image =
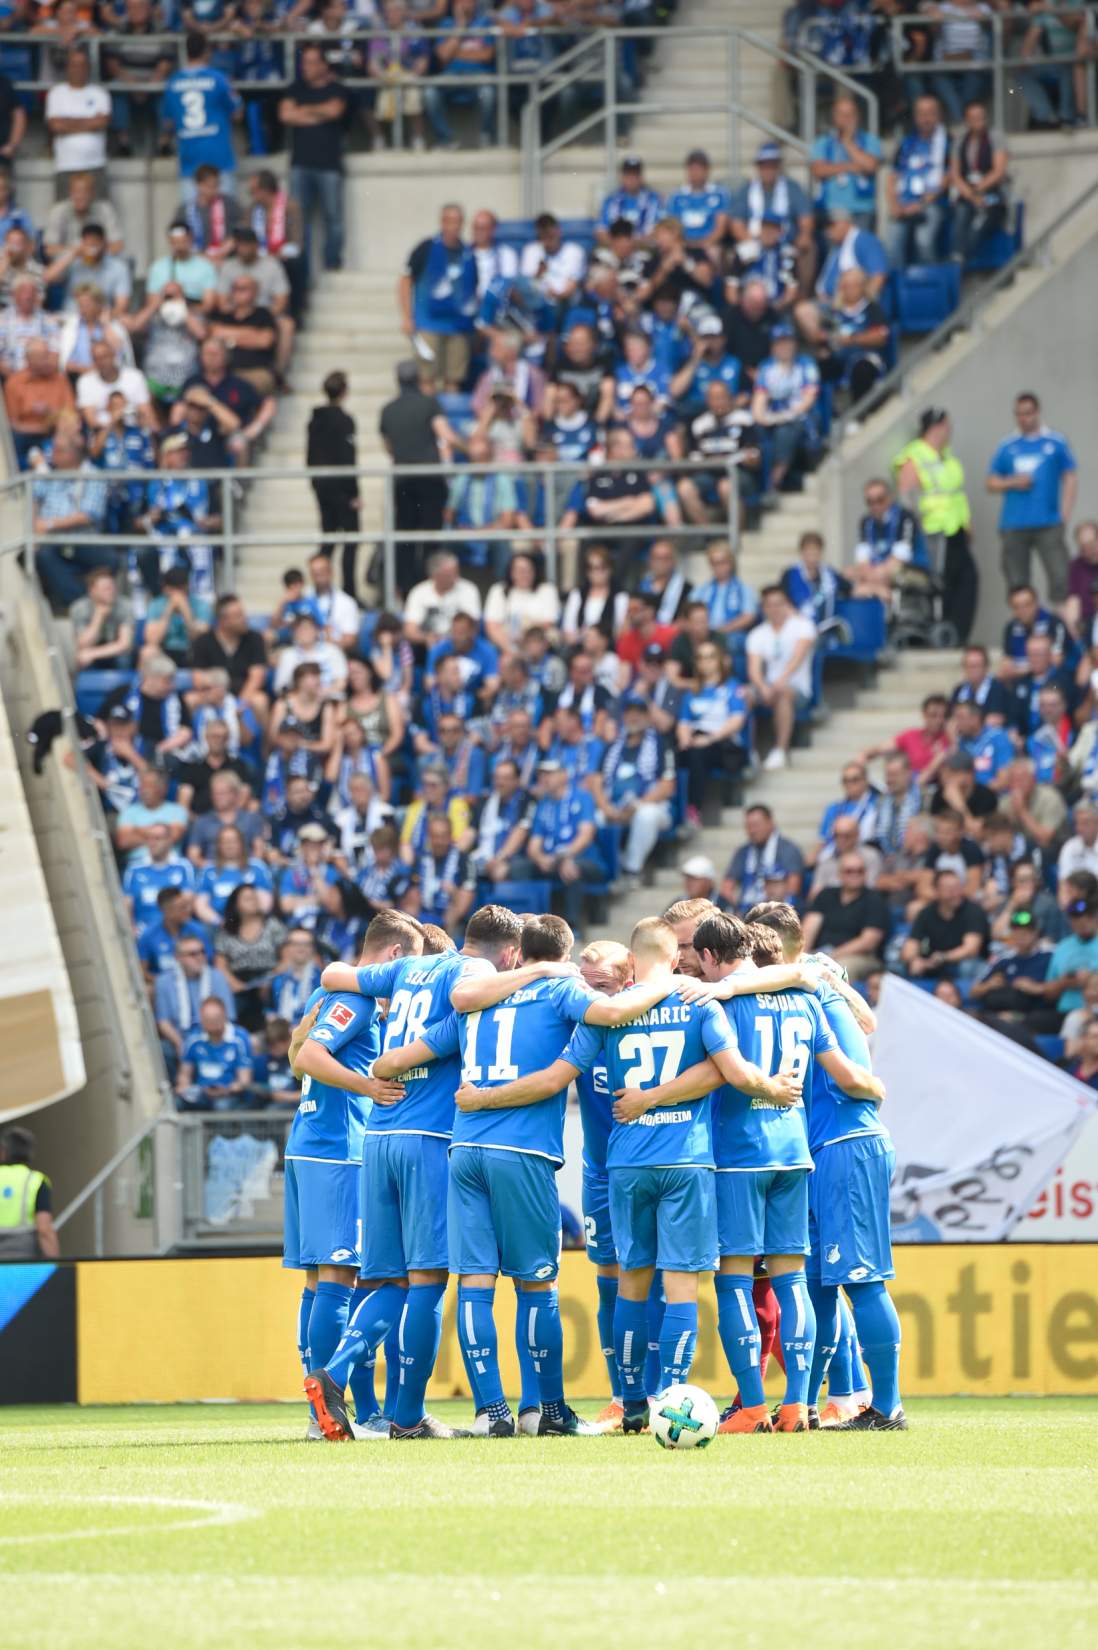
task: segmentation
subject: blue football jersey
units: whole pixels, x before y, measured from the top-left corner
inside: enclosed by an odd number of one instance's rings
[[[623,1087],[647,1089],[672,1080],[716,1051],[736,1048],[735,1039],[718,1004],[686,1004],[674,993],[627,1025],[602,1031],[601,1043],[611,1095]],[[711,1094],[692,1101],[656,1107],[629,1124],[613,1123],[606,1156],[607,1168],[646,1166],[714,1166]],[[573,1038],[565,1057],[585,1052],[591,1045],[583,1037],[591,1028],[582,1028]]]
[[[372,1103],[365,1097],[322,1083],[307,1075],[301,1081],[301,1099],[292,1124],[285,1154],[287,1158],[361,1163],[366,1122]],[[309,1000],[306,1011],[318,1000],[323,1003],[307,1040],[316,1041],[348,1068],[364,1076],[380,1051],[380,1033],[376,1004],[372,999],[349,993],[328,994],[318,989]]]
[[[162,100],[163,118],[176,134],[180,172],[183,177],[191,177],[201,164],[212,164],[222,171],[232,173],[237,168],[232,138],[232,121],[241,101],[225,76],[208,65],[178,69],[167,81]]]
[[[826,1071],[818,1067],[813,1074],[810,1092],[806,1088],[809,1148],[814,1153],[821,1147],[839,1140],[867,1134],[888,1135],[879,1118],[879,1108],[872,1100],[851,1098],[844,1093]],[[847,1002],[825,979],[820,985],[817,995],[828,1026],[839,1048],[853,1062],[871,1070],[871,1058],[867,1040]]]
[[[487,961],[451,952],[436,955],[405,957],[383,964],[366,966],[358,970],[358,987],[367,996],[388,999],[389,1010],[381,1031],[382,1052],[414,1042],[432,1028],[454,1018],[448,998],[455,982],[466,972],[494,971]],[[427,1065],[413,1067],[402,1075],[406,1097],[395,1106],[374,1106],[367,1121],[367,1133],[425,1133],[449,1139],[453,1129],[454,1095],[460,1081],[460,1064],[456,1042],[448,1054]]]
[[[246,1031],[235,1025],[229,1024],[221,1041],[216,1043],[199,1027],[193,1028],[184,1038],[181,1060],[193,1066],[195,1084],[201,1088],[230,1086],[240,1072],[251,1075],[254,1062],[251,1044]]]
[[[803,993],[778,993],[743,996],[722,1004],[741,1057],[769,1076],[788,1070],[798,1071],[803,1079],[803,1099],[793,1106],[780,1106],[763,1099],[748,1096],[726,1085],[719,1091],[715,1136],[717,1168],[755,1170],[812,1166],[807,1137],[806,1114],[811,1107],[814,1057],[837,1047],[817,998]]]
[[[492,1088],[544,1069],[561,1056],[574,1029],[598,995],[575,976],[540,979],[516,991],[496,1007],[458,1016],[463,1080],[479,1087]],[[566,1090],[533,1105],[455,1115],[453,1146],[469,1145],[532,1153],[563,1164],[563,1126]]]
[[[122,883],[123,892],[133,900],[134,921],[139,933],[146,927],[159,919],[158,896],[162,889],[169,888],[191,890],[195,888],[194,870],[190,862],[181,858],[174,858],[162,864],[130,864],[125,870]]]
[[[564,1054],[577,1068],[576,1085],[583,1131],[583,1161],[586,1166],[600,1171],[606,1168],[608,1144],[613,1124],[612,1110],[613,1100],[606,1067],[602,1028],[581,1024],[574,1031]]]

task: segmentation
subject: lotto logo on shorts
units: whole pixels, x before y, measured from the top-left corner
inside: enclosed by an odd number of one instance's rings
[[[353,1021],[354,1011],[350,1006],[343,1004],[337,1004],[332,1008],[327,1016],[327,1021],[334,1024],[342,1029],[347,1027]]]

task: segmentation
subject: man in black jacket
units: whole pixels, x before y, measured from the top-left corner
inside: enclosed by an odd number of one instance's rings
[[[343,407],[350,387],[344,372],[336,371],[327,376],[322,386],[327,402],[313,410],[308,429],[306,464],[312,468],[356,465],[356,428],[354,419]],[[358,546],[360,501],[357,476],[315,478],[312,483],[320,514],[322,533],[346,532],[350,535],[342,549],[342,581],[344,592],[355,595],[355,565]],[[326,542],[323,552],[331,557],[335,546]]]

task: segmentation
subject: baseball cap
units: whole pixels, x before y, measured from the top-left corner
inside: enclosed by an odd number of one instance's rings
[[[701,878],[712,881],[716,881],[716,869],[711,859],[701,853],[689,857],[679,867],[681,874],[686,877],[695,878]]]
[[[556,773],[562,771],[562,765],[559,761],[551,759],[547,759],[538,763],[538,770],[543,773]]]
[[[123,704],[116,704],[110,711],[108,717],[108,721],[123,722],[131,722],[135,720],[133,713]]]
[[[663,647],[657,643],[652,643],[645,647],[643,658],[648,661],[662,663],[666,657],[666,653]]]
[[[647,714],[649,707],[647,701],[642,697],[636,694],[631,694],[624,698],[622,702],[622,708],[623,712],[633,709],[638,709],[643,711]]]
[[[699,337],[711,337],[723,334],[723,326],[719,317],[713,313],[701,317],[696,326],[696,332]]]
[[[695,148],[688,153],[685,164],[689,166],[694,164],[703,165],[707,167],[710,165],[709,157],[706,151],[699,148]]]
[[[625,171],[638,172],[643,170],[643,160],[638,156],[634,154],[623,156],[621,163],[620,170]]]
[[[769,209],[763,213],[761,219],[761,223],[779,227],[783,226],[786,220],[781,214]]]
[[[775,142],[765,142],[757,149],[755,158],[756,164],[779,161],[782,157],[782,146]]]
[[[795,337],[795,330],[792,325],[787,322],[780,322],[771,329],[771,341],[782,338],[791,338]]]
[[[1098,905],[1093,901],[1085,897],[1080,897],[1070,902],[1066,908],[1066,913],[1069,918],[1095,915],[1098,911]]]
[[[1018,910],[1011,914],[1009,925],[1012,928],[1027,929],[1036,926],[1036,919],[1034,913],[1028,910]],[[1087,901],[1078,901],[1077,904],[1086,905]]]
[[[189,445],[189,437],[183,433],[177,433],[168,436],[162,441],[160,450],[162,455],[177,451],[185,450]]]
[[[949,415],[944,408],[933,406],[924,410],[920,415],[918,427],[921,435],[925,434],[927,430],[944,421]]]
[[[297,837],[300,842],[313,841],[325,842],[328,838],[328,834],[322,825],[318,823],[307,823],[298,830]]]

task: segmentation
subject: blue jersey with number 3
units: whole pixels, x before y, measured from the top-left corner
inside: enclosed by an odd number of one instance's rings
[[[540,979],[512,993],[509,998],[487,1010],[461,1015],[458,1020],[463,1080],[479,1088],[493,1088],[549,1067],[561,1056],[574,1029],[597,994],[576,977]],[[456,1114],[452,1145],[480,1146],[542,1155],[563,1164],[563,1125],[566,1090],[533,1105]]]
[[[290,1132],[285,1154],[287,1158],[341,1162],[361,1162],[366,1121],[372,1104],[367,1098],[319,1081],[307,1075],[302,1079],[301,1098]],[[317,989],[306,1004],[306,1013],[318,1000],[322,1006],[306,1041],[315,1041],[348,1068],[364,1076],[380,1051],[379,1026],[376,1005],[371,999],[348,993],[329,994]]]
[[[803,992],[742,996],[722,1004],[741,1057],[769,1076],[792,1070],[802,1075],[804,1098],[793,1106],[779,1106],[766,1100],[750,1097],[728,1086],[721,1089],[717,1111],[716,1162],[719,1169],[755,1170],[812,1167],[806,1131],[806,1111],[811,1106],[813,1062],[817,1055],[837,1049],[818,999]]]
[[[164,120],[174,129],[177,143],[180,175],[191,177],[200,165],[210,164],[225,172],[236,172],[236,162],[232,139],[232,119],[241,102],[230,83],[220,71],[209,67],[183,68],[169,77],[163,96]]]
[[[648,1089],[670,1081],[712,1053],[735,1047],[735,1039],[718,1004],[687,1005],[674,993],[627,1025],[596,1032],[584,1025],[576,1030],[565,1056],[582,1070],[600,1059],[605,1062],[611,1095],[622,1088]],[[642,1166],[714,1166],[711,1094],[695,1100],[654,1108],[631,1123],[613,1123],[606,1156],[607,1169]]]
[[[490,962],[467,958],[453,951],[436,955],[403,957],[388,963],[361,967],[357,972],[359,990],[368,997],[388,999],[389,1011],[381,1030],[381,1051],[408,1045],[453,1016],[448,997],[455,982],[464,972],[493,971]],[[449,1139],[453,1125],[455,1092],[460,1080],[456,1046],[450,1053],[427,1065],[412,1068],[401,1076],[406,1097],[394,1106],[374,1105],[366,1124],[369,1133],[422,1133]]]

